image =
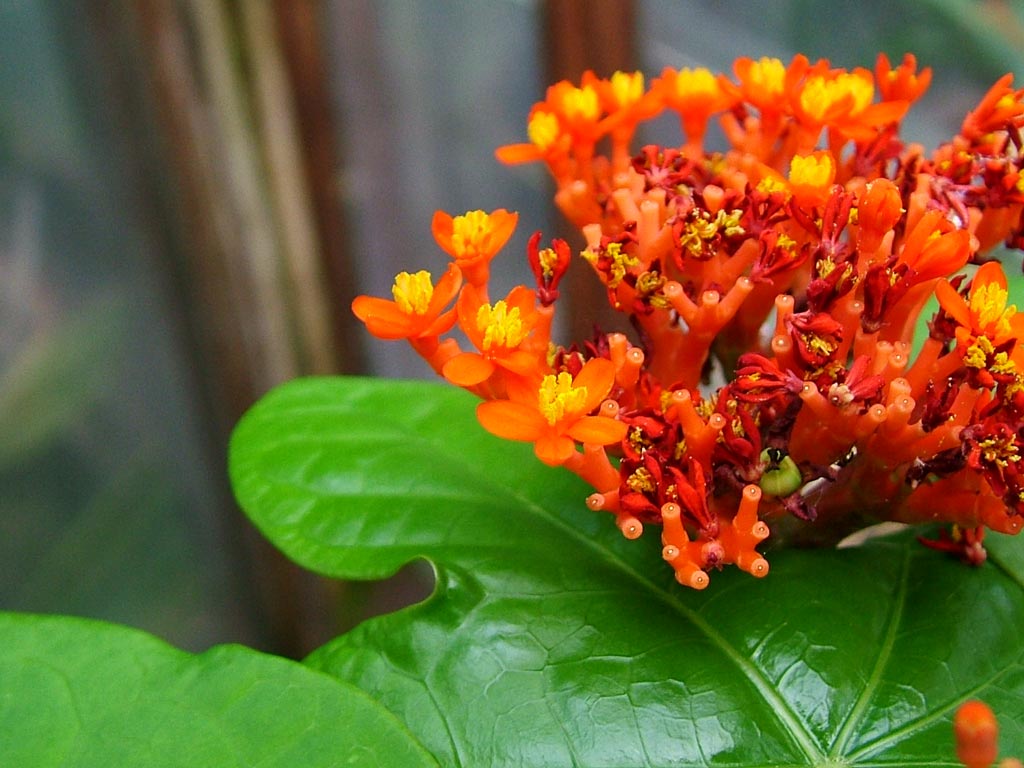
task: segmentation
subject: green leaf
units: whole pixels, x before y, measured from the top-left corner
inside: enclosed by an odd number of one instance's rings
[[[475,425],[472,397],[435,385],[352,379],[309,379],[290,383],[270,394],[244,418],[233,437],[230,470],[240,504],[268,537],[297,562],[324,574],[349,578],[382,578],[413,558],[427,558],[436,566],[437,588],[427,602],[367,622],[313,654],[306,662],[360,686],[398,715],[444,765],[616,766],[713,765],[954,765],[951,717],[959,703],[973,696],[987,700],[1003,720],[1003,752],[1024,754],[1024,592],[1013,542],[1002,542],[1012,555],[980,569],[970,569],[903,536],[848,550],[772,552],[772,573],[760,582],[735,569],[715,575],[708,590],[698,593],[678,587],[660,557],[656,530],[631,543],[618,534],[610,517],[585,509],[586,487],[566,472],[541,466],[527,445],[498,442]]]
[[[437,765],[392,716],[358,689],[296,663],[235,646],[220,646],[200,655],[186,654],[138,631],[80,619],[0,613],[0,765],[24,768],[129,766],[198,768],[356,766],[420,766]]]

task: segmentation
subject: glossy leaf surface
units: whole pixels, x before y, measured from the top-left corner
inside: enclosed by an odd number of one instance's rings
[[[292,662],[235,646],[221,646],[198,656],[181,652],[146,634],[112,625],[65,617],[0,614],[0,765],[25,768],[134,766],[181,768],[269,766],[313,768],[317,766],[422,766],[437,765],[392,716],[367,696],[351,686]]]
[[[954,708],[967,697],[986,699],[1004,721],[1004,753],[1024,753],[1024,598],[1019,541],[999,541],[991,563],[972,570],[903,536],[848,550],[771,552],[772,573],[760,582],[738,571],[714,574],[711,586],[701,594],[678,587],[660,558],[656,530],[637,542],[624,541],[609,517],[585,509],[586,487],[566,472],[543,467],[528,447],[492,439],[474,422],[472,397],[437,385],[352,379],[311,379],[291,383],[270,394],[240,424],[233,439],[231,470],[237,496],[250,517],[277,546],[307,568],[342,578],[378,578],[421,556],[434,563],[438,582],[434,596],[419,605],[365,623],[314,654],[307,663],[359,685],[397,714],[444,765],[618,766],[623,765],[955,765],[950,724]]]

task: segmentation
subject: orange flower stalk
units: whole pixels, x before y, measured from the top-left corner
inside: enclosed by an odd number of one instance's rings
[[[526,257],[536,285],[518,287],[496,303],[488,298],[489,264],[513,232],[517,216],[505,210],[434,216],[434,239],[456,262],[435,289],[422,274],[399,276],[391,301],[361,297],[352,307],[374,334],[411,341],[439,373],[482,398],[476,414],[485,429],[503,438],[532,443],[538,459],[576,473],[593,488],[585,506],[610,514],[628,539],[660,526],[664,558],[681,584],[703,590],[714,572],[731,564],[759,578],[770,571],[760,546],[784,536],[830,542],[878,519],[949,525],[927,544],[976,565],[984,562],[984,530],[1017,533],[1024,525],[1024,329],[1001,265],[985,253],[995,243],[1024,247],[1024,166],[1019,129],[1024,123],[1024,93],[1002,78],[964,120],[960,133],[929,155],[899,139],[900,121],[932,77],[910,54],[895,67],[882,55],[873,70],[833,68],[828,61],[738,59],[731,76],[702,69],[667,69],[648,86],[639,72],[556,83],[529,113],[526,143],[506,145],[496,153],[505,162],[543,161],[556,180],[555,203],[581,233],[576,264],[591,269],[630,329],[559,344],[550,337],[572,251],[563,239],[542,248],[538,232],[529,241]],[[628,147],[638,126],[666,112],[678,115],[683,130],[677,146]],[[927,301],[934,294],[940,302],[916,357],[912,353]],[[717,118],[729,145],[720,152],[705,148],[706,129]],[[449,329],[473,346],[463,351]]]

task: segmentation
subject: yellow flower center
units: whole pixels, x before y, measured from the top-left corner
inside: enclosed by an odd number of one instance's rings
[[[406,314],[422,315],[426,313],[431,301],[433,293],[433,287],[430,273],[424,270],[412,274],[404,271],[395,276],[392,294],[397,305]]]
[[[822,120],[831,108],[848,97],[852,97],[852,103],[848,111],[848,115],[855,115],[862,111],[872,102],[875,88],[869,78],[852,73],[842,73],[831,78],[816,76],[808,79],[800,95],[801,108],[817,120]]]
[[[678,72],[675,81],[675,89],[678,96],[686,98],[695,97],[714,98],[719,92],[718,83],[711,71],[705,68],[690,69],[684,68]]]
[[[650,471],[644,467],[640,467],[627,478],[626,485],[633,491],[637,493],[654,492],[657,488],[654,478]]]
[[[1006,469],[1010,464],[1015,464],[1021,461],[1020,448],[1014,435],[1010,434],[1002,437],[994,437],[979,441],[979,445],[983,460],[998,467]]]
[[[476,210],[453,218],[452,246],[459,258],[470,259],[487,250],[488,243],[493,230],[489,214],[481,210]]]
[[[493,305],[484,305],[479,308],[476,319],[477,327],[484,334],[482,344],[485,351],[494,347],[515,348],[527,337],[530,329],[526,327],[522,320],[519,308],[515,307],[509,308],[504,300],[500,300]]]
[[[560,133],[560,126],[557,116],[552,113],[538,110],[529,120],[527,128],[527,134],[531,143],[542,150],[546,150],[554,144]]]
[[[644,75],[640,72],[628,73],[617,71],[610,77],[610,88],[613,99],[619,108],[627,107],[639,101],[644,94]]]
[[[777,192],[781,192],[788,195],[789,191],[787,186],[778,178],[770,175],[766,175],[757,183],[757,189],[762,192],[768,194],[772,194]]]
[[[738,208],[728,212],[720,209],[713,219],[706,211],[702,212],[695,218],[687,223],[683,229],[679,241],[682,248],[695,258],[700,258],[704,256],[705,244],[720,234],[724,236],[731,236],[742,235],[745,231],[740,222],[741,212]]]
[[[782,61],[776,58],[764,57],[752,63],[748,72],[748,82],[758,93],[758,98],[766,99],[783,93],[786,73],[786,68]]]
[[[572,414],[582,408],[585,404],[588,392],[586,387],[573,387],[573,381],[571,375],[566,372],[561,372],[557,376],[551,375],[545,376],[539,390],[538,405],[539,411],[552,427],[567,414]]]
[[[969,367],[981,370],[987,366],[988,358],[994,351],[994,347],[991,341],[985,336],[980,336],[967,350],[964,356],[964,363]]]
[[[991,335],[998,337],[1010,332],[1010,319],[1016,312],[1016,305],[1007,306],[1008,292],[995,282],[976,287],[971,293],[970,302],[970,308],[977,321],[978,327],[982,329],[991,329]]]
[[[827,154],[820,155],[794,156],[791,161],[789,175],[790,184],[821,188],[829,184],[834,176],[834,164],[832,158]]]
[[[538,254],[538,258],[544,279],[550,279],[554,273],[554,269],[558,262],[559,256],[553,248],[544,248]]]
[[[568,120],[596,121],[600,114],[600,106],[597,91],[589,85],[581,88],[569,88],[563,93],[561,107]]]

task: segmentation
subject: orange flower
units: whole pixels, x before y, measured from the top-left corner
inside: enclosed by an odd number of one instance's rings
[[[499,161],[508,164],[516,164],[544,160],[554,169],[563,165],[569,154],[572,143],[572,136],[565,131],[557,115],[542,102],[532,107],[527,124],[527,135],[530,142],[505,145],[496,149],[495,154]]]
[[[889,101],[903,101],[912,102],[918,99],[927,89],[930,85],[932,73],[931,68],[926,68],[917,73],[917,60],[913,54],[907,53],[898,67],[893,69],[887,56],[883,53],[878,56],[876,63],[875,72],[877,84],[884,100]]]
[[[462,282],[461,270],[452,263],[435,287],[432,282],[430,272],[420,271],[414,274],[404,272],[397,274],[392,290],[394,301],[368,296],[357,296],[352,303],[352,311],[365,324],[372,335],[385,340],[412,339],[435,337],[446,332],[455,324],[455,308],[445,312],[445,308],[457,294]]]
[[[739,81],[739,92],[744,100],[758,108],[762,114],[769,112],[780,112],[784,107],[784,98],[787,86],[787,68],[782,61],[776,58],[763,57],[755,61],[749,58],[744,57],[734,60],[733,69]],[[802,61],[790,65],[806,66],[806,60],[801,57]]]
[[[1005,129],[1009,126],[1021,127],[1024,123],[1024,90],[1012,89],[1013,75],[1008,73],[1001,78],[992,86],[979,103],[977,107],[966,116],[962,124],[961,133],[964,137],[972,141],[984,141],[987,134]]]
[[[872,139],[876,136],[878,126],[899,121],[905,113],[909,105],[907,101],[886,101],[874,104],[874,82],[872,74],[865,69],[822,71],[824,62],[819,62],[808,74],[798,92],[793,105],[795,113],[802,123],[814,132],[824,127],[834,129],[847,138],[859,141]]]
[[[453,217],[444,211],[435,212],[432,222],[432,231],[435,239],[442,249],[452,256],[470,284],[480,288],[486,284],[489,274],[489,263],[510,237],[516,226],[518,215],[501,208],[488,214],[480,210],[470,211],[462,215]]]
[[[792,158],[789,173],[789,188],[797,203],[804,206],[811,207],[823,205],[830,197],[836,173],[835,161],[829,152],[819,151],[806,156],[797,155]]]
[[[953,229],[940,210],[931,210],[924,214],[906,237],[898,256],[899,261],[913,269],[915,274],[914,282],[919,282],[948,275],[962,268],[967,262],[971,253],[971,238],[969,232],[959,229]]]
[[[704,68],[675,70],[669,66],[663,70],[661,77],[656,80],[652,87],[652,91],[658,94],[664,104],[680,113],[681,121],[691,147],[700,150],[710,115],[729,109],[735,98],[711,71]]]
[[[482,302],[475,290],[465,290],[460,297],[457,307],[461,329],[479,351],[462,353],[447,361],[443,369],[443,375],[454,384],[468,388],[486,381],[500,367],[520,376],[527,376],[537,371],[546,351],[546,339],[540,350],[528,342],[540,318],[535,306],[535,292],[523,286],[516,286],[505,299],[491,304]]]
[[[940,305],[959,325],[956,334],[959,342],[969,344],[975,337],[986,336],[996,345],[1012,337],[1024,340],[1024,315],[1017,314],[1016,305],[1007,305],[1009,297],[1006,278],[999,262],[992,261],[984,264],[979,268],[972,282],[966,302],[947,280],[936,285],[935,293]]]
[[[576,443],[601,446],[620,442],[626,434],[626,425],[614,418],[590,415],[607,396],[614,382],[615,368],[614,363],[602,358],[595,358],[586,363],[575,378],[566,372],[545,376],[537,392],[536,400],[532,402],[501,400],[482,402],[477,408],[477,418],[486,430],[502,438],[534,443],[534,452],[540,460],[551,466],[564,464],[576,451]]]

